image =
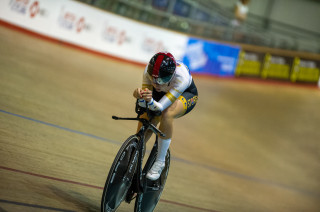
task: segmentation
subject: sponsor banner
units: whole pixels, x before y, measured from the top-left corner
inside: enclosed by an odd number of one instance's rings
[[[235,68],[236,68],[237,60],[240,48],[235,46],[231,46],[224,44],[191,38],[188,43],[188,45],[186,48],[186,52],[184,56],[183,61],[190,69],[194,73],[215,75],[218,76],[234,76]]]
[[[303,59],[296,57],[295,58],[289,57],[280,56],[272,55],[268,53],[261,53],[244,51],[242,50],[239,55],[238,62],[235,74],[237,76],[242,76],[257,77],[266,79],[268,78],[272,79],[289,80],[292,82],[302,82],[315,83],[319,82],[320,72],[320,61],[316,61]]]
[[[0,0],[0,19],[1,19],[10,23],[21,27],[26,28],[41,34],[50,35],[51,33],[51,25],[52,19],[56,9],[57,4],[53,1],[33,0]]]
[[[71,1],[64,1],[60,6],[57,20],[55,22],[54,27],[55,37],[58,37],[63,40],[92,49],[97,51],[140,63],[147,63],[150,59],[152,55],[159,51],[171,51],[178,59],[183,54],[188,37],[183,35],[147,25],[125,18],[102,11]]]
[[[293,59],[293,58],[281,56],[272,55],[268,53],[266,53],[264,59],[264,61],[261,72],[261,77],[265,79],[268,78],[285,80],[289,80],[290,76],[290,70]]]
[[[184,54],[188,40],[188,36],[144,24],[103,11],[75,1],[65,0],[0,0],[0,19],[10,23],[47,36],[102,53],[108,54],[138,63],[147,63],[150,59],[152,55],[159,51],[170,51],[177,59],[181,59]]]
[[[143,31],[142,28],[138,35],[139,37],[137,38],[138,42],[138,50],[139,50],[138,54],[145,59],[143,61],[149,62],[151,56],[160,51],[167,51],[172,53],[176,59],[181,60],[185,54],[186,48],[188,41],[188,36],[181,34],[176,33],[149,26],[144,26]]]
[[[260,53],[244,51],[242,50],[239,54],[238,62],[237,67],[235,73],[236,76],[247,76],[260,77],[261,73],[261,65],[263,60],[264,54]]]
[[[54,19],[52,23],[52,36],[66,42],[90,49],[97,50],[97,46],[99,46],[99,39],[97,39],[97,34],[99,29],[100,21],[103,15],[103,12],[87,6],[84,4],[80,4],[76,2],[72,1],[63,1],[57,4],[57,8]]]
[[[290,76],[290,80],[293,82],[299,81],[306,82],[316,82],[319,80],[320,70],[320,61],[313,61],[301,59],[297,57],[295,57],[293,61],[291,74]]]

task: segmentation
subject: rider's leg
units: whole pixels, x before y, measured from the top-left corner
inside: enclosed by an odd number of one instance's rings
[[[164,111],[163,110],[162,118],[161,120],[159,129],[167,136],[163,137],[160,137],[159,142],[158,155],[157,160],[164,161],[165,161],[165,157],[170,145],[173,131],[173,123],[174,119],[179,117],[183,115],[185,113],[185,109],[184,106],[180,100],[176,100],[171,106]]]
[[[165,166],[165,157],[170,146],[173,129],[173,120],[176,118],[183,116],[186,110],[183,104],[180,100],[176,100],[172,105],[162,112],[161,120],[159,129],[167,136],[163,137],[160,137],[159,141],[158,142],[158,153],[157,158],[154,164],[147,174],[147,178],[153,180],[155,180],[159,178],[163,169]]]

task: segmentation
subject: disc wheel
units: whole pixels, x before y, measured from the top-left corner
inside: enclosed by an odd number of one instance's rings
[[[112,165],[109,172],[104,188],[102,196],[101,205],[101,212],[114,212],[119,207],[121,203],[125,198],[128,191],[131,185],[133,176],[134,176],[137,166],[139,154],[137,143],[138,143],[138,137],[134,135],[126,140],[123,144],[118,152]]]

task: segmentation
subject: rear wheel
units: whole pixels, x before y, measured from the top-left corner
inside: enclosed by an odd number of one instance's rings
[[[139,138],[135,135],[133,135],[124,142],[116,156],[114,161],[110,169],[104,188],[102,196],[101,205],[101,212],[111,212],[115,211],[120,206],[121,202],[125,200],[126,195],[131,185],[133,176],[134,176],[137,166],[138,159],[139,155],[138,146],[138,142]]]

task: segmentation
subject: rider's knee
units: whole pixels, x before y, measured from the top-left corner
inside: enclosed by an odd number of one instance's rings
[[[162,120],[168,120],[172,119],[173,121],[174,117],[174,111],[169,108],[168,108],[162,112]]]

